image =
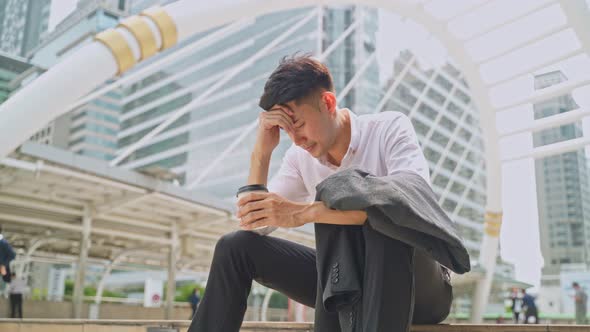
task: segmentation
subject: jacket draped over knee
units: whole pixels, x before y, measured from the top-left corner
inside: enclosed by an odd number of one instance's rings
[[[397,171],[387,176],[377,177],[358,169],[348,169],[329,176],[316,186],[316,201],[322,201],[330,208],[340,210],[363,210],[367,212],[367,222],[375,230],[391,238],[405,243],[414,248],[425,252],[441,265],[459,274],[470,272],[470,258],[454,223],[439,205],[430,185],[417,173],[410,171]],[[332,282],[334,266],[318,266],[320,283],[324,285],[322,297],[327,310],[350,304],[357,299],[361,286],[359,281],[356,286],[351,284],[336,285]],[[334,264],[332,259],[325,257],[341,250],[345,252],[338,254],[340,263],[337,270],[350,269],[342,272],[356,277],[359,273],[357,264],[346,260],[356,260],[355,255],[345,255],[347,246],[341,241],[346,241],[346,235],[342,234],[339,241],[330,241],[336,248],[325,253],[318,250],[318,264]]]

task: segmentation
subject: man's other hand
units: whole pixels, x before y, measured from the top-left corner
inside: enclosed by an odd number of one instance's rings
[[[292,228],[301,226],[311,221],[310,214],[310,204],[293,202],[274,193],[252,192],[241,197],[238,201],[238,208],[237,217],[240,218],[240,228],[246,230],[251,230],[259,227],[268,226],[274,226],[286,228]]]

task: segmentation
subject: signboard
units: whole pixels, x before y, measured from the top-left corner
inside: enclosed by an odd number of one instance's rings
[[[162,303],[163,297],[163,280],[147,279],[145,280],[144,295],[144,307],[160,307]]]
[[[47,299],[50,301],[63,301],[64,294],[65,290],[65,286],[66,272],[64,269],[56,268],[50,268],[49,273],[47,291]]]

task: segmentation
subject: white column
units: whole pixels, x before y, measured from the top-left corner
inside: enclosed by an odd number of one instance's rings
[[[293,301],[294,305],[295,315],[295,322],[304,322],[305,320],[305,307],[303,304]]]
[[[73,294],[73,318],[82,318],[83,292],[84,286],[86,265],[87,265],[88,252],[90,248],[90,237],[92,225],[92,210],[91,206],[87,205],[84,208],[84,214],[82,220],[82,232],[80,242],[80,250]]]
[[[270,288],[268,288],[262,303],[261,313],[261,317],[260,320],[262,321],[266,321],[268,320],[267,315],[268,308],[270,300],[274,292],[274,290]]]
[[[33,240],[25,255],[17,273],[17,275],[27,280],[29,271],[30,271],[31,258],[35,251],[40,247],[46,244],[56,242],[60,240],[59,238],[46,238],[42,239],[37,239]]]
[[[176,291],[176,267],[179,245],[179,239],[177,226],[176,222],[171,225],[171,245],[169,254],[168,267],[168,272],[167,289],[166,300],[165,319],[172,319],[174,311],[174,299]]]
[[[488,301],[495,270],[499,244],[499,237],[502,220],[502,173],[501,164],[498,146],[498,137],[495,125],[495,115],[487,113],[482,113],[482,128],[486,141],[487,199],[483,239],[478,261],[485,270],[485,274],[483,278],[477,281],[473,297],[473,301],[471,319],[473,323],[482,323],[483,317]],[[490,115],[494,119],[489,119]]]

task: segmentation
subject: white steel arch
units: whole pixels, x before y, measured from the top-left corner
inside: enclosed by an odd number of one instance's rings
[[[162,8],[152,8],[139,15],[127,19],[118,27],[99,34],[96,41],[84,46],[12,97],[0,107],[0,157],[4,157],[44,125],[65,112],[99,85],[130,68],[136,63],[155,53],[208,29],[246,18],[289,9],[322,5],[356,4],[381,8],[395,12],[422,25],[445,45],[453,59],[457,62],[470,86],[475,103],[481,114],[481,120],[486,149],[487,191],[485,234],[480,254],[480,262],[486,269],[486,277],[478,283],[472,317],[475,322],[480,322],[490,289],[498,246],[498,236],[502,220],[501,189],[501,164],[496,125],[496,115],[499,105],[491,101],[491,90],[501,84],[575,55],[583,54],[588,55],[590,51],[590,34],[582,22],[590,22],[590,15],[584,0],[554,0],[540,1],[533,6],[522,10],[502,23],[512,22],[557,3],[566,15],[567,24],[580,44],[579,48],[550,59],[495,81],[487,79],[482,73],[482,66],[487,65],[505,54],[484,57],[484,62],[475,62],[466,51],[465,44],[482,35],[498,29],[501,25],[490,24],[470,35],[454,32],[457,21],[469,22],[474,11],[490,8],[506,1],[482,1],[478,4],[465,6],[453,12],[440,15],[433,11],[433,2],[404,0],[358,0],[354,1],[334,0],[305,0],[293,2],[265,0],[217,1],[208,8],[196,8],[191,0],[174,2]],[[590,85],[590,79],[585,79],[562,84],[545,91],[540,91],[500,107],[504,109],[546,100],[560,93],[568,93],[577,88]],[[570,144],[550,145],[520,158],[533,158],[554,154],[590,143],[585,141]],[[534,44],[543,37],[551,36],[556,31],[548,31],[542,36],[523,41],[509,51]],[[571,116],[561,121],[567,121],[578,118]],[[156,134],[149,134],[145,141]],[[89,71],[88,63],[94,66]]]

